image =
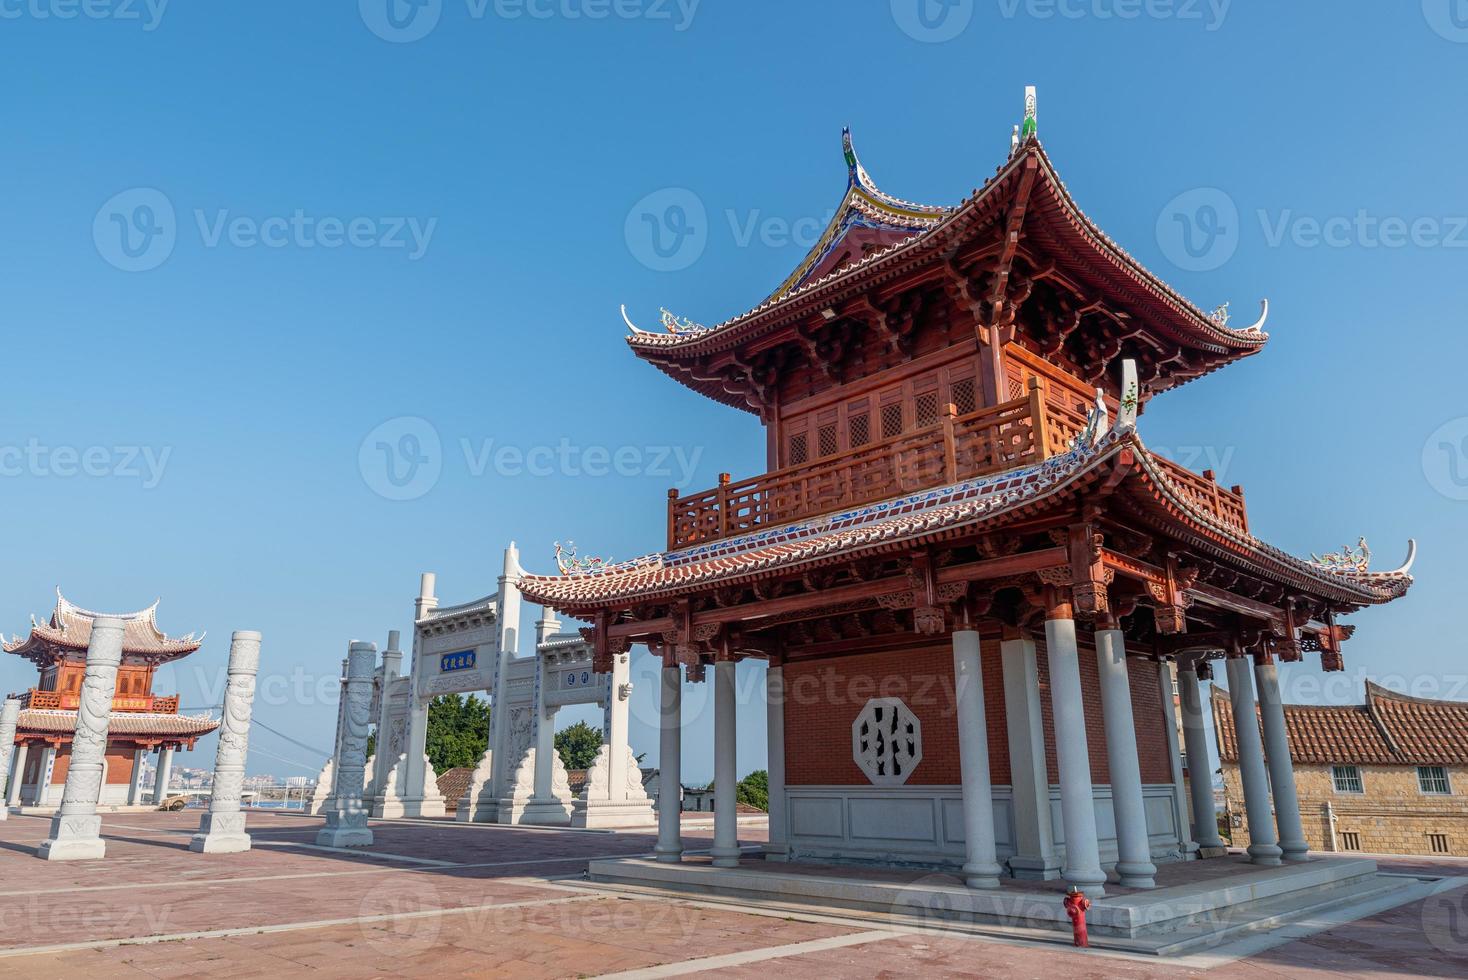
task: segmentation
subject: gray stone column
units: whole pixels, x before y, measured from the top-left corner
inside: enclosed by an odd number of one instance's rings
[[[1043,717],[1034,640],[1026,636],[1004,638],[1000,648],[1002,662],[1012,795],[1012,831],[1015,853],[1008,862],[1014,878],[1029,880],[1051,880],[1059,877],[1061,864],[1056,852],[1051,814],[1050,785],[1045,751]]]
[[[62,803],[52,822],[48,839],[40,845],[36,855],[47,860],[88,860],[104,858],[105,844],[100,836],[101,818],[97,812],[104,773],[110,716],[118,668],[121,663],[124,623],[117,618],[101,617],[93,621]]]
[[[145,748],[139,747],[133,751],[132,769],[129,784],[127,803],[130,807],[138,805],[142,795],[142,779],[145,767],[145,761],[149,751]]]
[[[48,806],[51,801],[52,792],[51,787],[57,753],[57,748],[53,745],[46,745],[42,752],[36,787],[34,791],[33,804],[38,807]]]
[[[1172,666],[1168,661],[1162,660],[1157,663],[1159,696],[1161,702],[1166,744],[1174,793],[1173,797],[1175,821],[1178,829],[1180,853],[1184,859],[1197,852],[1198,846],[1192,838],[1185,784],[1182,771],[1178,731],[1177,697],[1173,681]]]
[[[1308,860],[1309,847],[1304,834],[1279,685],[1276,663],[1261,661],[1255,665],[1255,677],[1257,681],[1261,723],[1272,792],[1280,848],[1284,859],[1290,861]]]
[[[655,852],[658,861],[672,863],[681,861],[683,850],[681,835],[681,669],[678,665],[667,666],[666,661],[661,673],[659,716],[660,745],[659,750],[658,837]]]
[[[1107,753],[1118,853],[1116,872],[1123,887],[1154,888],[1156,868],[1152,861],[1138,756],[1128,667],[1123,632],[1113,629],[1096,629],[1095,638]]]
[[[1226,661],[1229,690],[1232,706],[1248,826],[1251,842],[1247,850],[1252,862],[1264,866],[1276,866],[1282,862],[1270,806],[1268,773],[1265,764],[1256,707],[1250,658],[1243,656],[1231,656]]]
[[[381,654],[381,688],[378,716],[375,720],[377,737],[377,749],[374,755],[374,771],[372,775],[373,798],[368,805],[374,805],[396,796],[396,787],[387,785],[387,781],[399,762],[388,749],[390,742],[390,710],[393,703],[387,694],[393,681],[399,678],[403,653],[400,648],[400,631],[390,630],[388,636],[387,648]]]
[[[175,749],[171,746],[165,746],[160,749],[158,766],[155,775],[155,783],[152,802],[156,805],[161,804],[168,795],[168,787],[171,780],[171,771]]]
[[[1105,873],[1101,868],[1082,687],[1080,678],[1075,623],[1066,604],[1053,611],[1046,623],[1046,643],[1064,833],[1065,857],[1063,878],[1091,898],[1104,896]]]
[[[6,806],[18,806],[21,802],[21,792],[24,782],[29,746],[23,742],[15,747],[14,763],[11,772],[11,778],[7,788],[6,801]]]
[[[350,646],[346,702],[344,710],[344,734],[339,762],[336,772],[336,808],[328,813],[325,826],[315,839],[318,845],[337,847],[370,846],[374,836],[368,825],[368,815],[363,798],[366,752],[376,654],[375,644],[355,640]]]
[[[960,630],[953,633],[953,649],[956,705],[966,849],[966,860],[962,871],[966,884],[972,888],[998,888],[1001,869],[997,862],[992,791],[979,633],[972,630]]]
[[[787,860],[789,855],[789,848],[786,821],[785,710],[786,694],[782,665],[773,664],[767,669],[766,682],[767,729],[767,768],[769,787],[768,813],[769,817],[769,839],[765,849],[767,860]]]
[[[189,850],[200,853],[238,853],[250,850],[251,840],[245,829],[246,818],[241,806],[242,792],[261,643],[260,633],[251,631],[237,631],[232,636],[227,671],[228,675],[208,812],[201,817],[199,832],[192,837]]]
[[[736,663],[732,659],[715,662],[715,824],[713,845],[711,851],[713,865],[717,867],[738,867],[741,852],[738,843],[737,818],[736,698],[735,677]]]
[[[18,782],[21,777],[20,772],[12,772],[10,768],[13,754],[15,736],[21,705],[19,699],[7,698],[0,707],[0,784],[4,784],[8,795],[11,781]],[[0,822],[8,818],[8,812],[6,806],[0,806]]]
[[[1180,664],[1178,676],[1193,817],[1193,835],[1200,848],[1220,852],[1224,845],[1219,835],[1212,783],[1212,772],[1200,685],[1195,661]]]

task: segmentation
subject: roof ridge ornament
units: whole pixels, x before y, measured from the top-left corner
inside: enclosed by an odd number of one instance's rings
[[[595,557],[582,559],[577,557],[577,551],[574,541],[568,540],[564,548],[558,540],[555,544],[555,558],[558,569],[562,575],[587,574],[607,570],[613,563],[609,560]]]
[[[643,330],[636,325],[629,317],[626,304],[621,304],[621,314],[624,321],[634,334],[649,335],[654,335],[649,331]]]
[[[1339,572],[1363,574],[1369,572],[1372,554],[1364,536],[1359,539],[1357,548],[1346,545],[1338,552],[1332,552],[1321,555],[1311,554],[1311,563],[1325,570]],[[1410,550],[1415,553],[1415,542]]]
[[[1026,142],[1032,139],[1038,140],[1037,129],[1037,90],[1035,86],[1025,86],[1024,99],[1024,112],[1023,123],[1020,133],[1020,142]]]
[[[661,322],[667,332],[676,336],[686,336],[700,334],[710,329],[687,318],[680,318],[665,308],[660,308]]]

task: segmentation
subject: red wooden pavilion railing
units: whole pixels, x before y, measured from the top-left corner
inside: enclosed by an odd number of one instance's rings
[[[682,497],[675,488],[668,493],[668,546],[670,550],[735,535],[1023,466],[1063,452],[1087,424],[1084,416],[1045,402],[1043,383],[1031,377],[1026,396],[959,417],[950,403],[938,422],[922,429],[807,463],[736,482],[723,474],[718,487]],[[1242,490],[1236,487],[1230,492],[1217,486],[1210,473],[1200,476],[1164,459],[1169,474],[1190,499],[1230,523],[1247,530]]]

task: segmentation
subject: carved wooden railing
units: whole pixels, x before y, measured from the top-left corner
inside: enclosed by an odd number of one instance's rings
[[[670,550],[724,538],[1022,466],[1065,452],[1087,425],[1084,415],[1047,402],[1043,382],[1031,377],[1023,397],[959,417],[951,404],[937,423],[911,433],[738,482],[723,474],[717,488],[683,496],[675,489],[668,492],[668,546]],[[1227,522],[1248,530],[1241,488],[1222,490],[1209,472],[1202,477],[1163,459],[1169,474],[1192,500]]]
[[[179,695],[166,696],[123,694],[114,694],[112,710],[126,712],[143,712],[169,714],[177,714],[179,706]],[[43,710],[77,710],[79,706],[79,693],[50,691],[32,689],[16,696],[21,702],[22,710],[32,709]]]
[[[1217,484],[1213,470],[1206,470],[1199,475],[1164,457],[1153,454],[1153,458],[1160,463],[1179,490],[1193,503],[1208,511],[1223,521],[1248,533],[1248,522],[1243,490],[1241,486],[1226,489]]]

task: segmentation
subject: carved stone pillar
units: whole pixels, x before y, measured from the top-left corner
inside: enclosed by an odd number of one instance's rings
[[[337,847],[370,846],[375,838],[368,826],[368,815],[363,798],[367,742],[372,694],[372,682],[376,661],[375,644],[357,641],[350,644],[346,701],[344,709],[344,733],[339,764],[336,771],[335,808],[327,813],[326,824],[315,839],[318,845]]]
[[[208,812],[201,817],[199,832],[190,840],[190,850],[199,853],[238,853],[250,850],[251,840],[245,830],[245,814],[241,808],[242,788],[247,756],[248,742],[259,662],[261,634],[251,631],[237,631],[232,636],[227,671],[227,682]]]
[[[10,768],[18,719],[21,705],[19,699],[7,698],[0,708],[0,785],[5,785],[8,793],[10,782],[18,782],[23,776],[22,771],[11,772]],[[0,821],[8,818],[7,808],[0,804]]]
[[[26,766],[28,759],[29,745],[22,743],[16,747],[14,763],[11,772],[11,778],[8,786],[5,800],[6,806],[18,806],[21,802],[21,792],[25,777]]]
[[[101,617],[93,621],[78,709],[71,756],[61,806],[52,822],[48,839],[40,845],[36,855],[47,860],[90,860],[104,858],[105,844],[100,837],[101,818],[97,812],[104,772],[110,715],[118,667],[121,661],[124,624],[119,618]]]

